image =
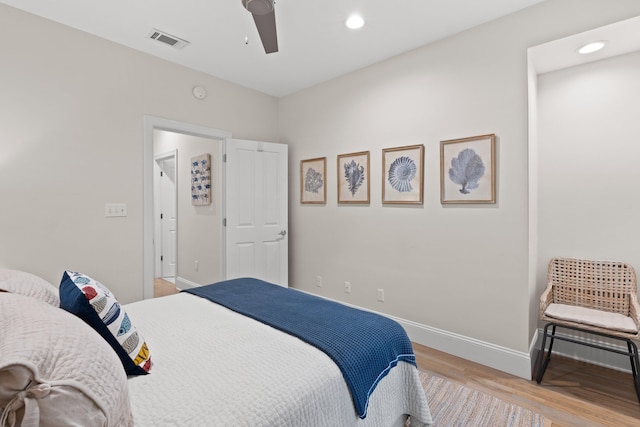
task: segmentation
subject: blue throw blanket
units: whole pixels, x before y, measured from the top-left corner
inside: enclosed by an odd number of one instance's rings
[[[416,365],[411,343],[402,327],[395,321],[376,314],[352,308],[292,289],[286,288],[252,278],[240,278],[182,291],[208,299],[237,312],[295,336],[325,352],[339,367],[351,392],[357,414],[362,420],[366,417],[369,398],[380,380],[401,360]]]

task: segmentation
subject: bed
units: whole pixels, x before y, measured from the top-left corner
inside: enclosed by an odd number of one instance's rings
[[[313,339],[301,338],[284,331],[283,327],[241,312],[237,307],[230,307],[187,292],[123,305],[110,317],[134,322],[139,341],[128,356],[142,371],[132,375],[121,375],[122,359],[113,352],[112,343],[101,335],[87,332],[86,324],[97,328],[79,314],[60,309],[56,304],[68,305],[64,290],[73,289],[71,273],[66,271],[60,286],[59,302],[54,296],[25,295],[27,286],[8,285],[0,269],[0,289],[9,293],[0,293],[0,328],[11,328],[14,335],[33,335],[34,330],[45,329],[51,334],[68,334],[71,325],[92,338],[103,338],[89,345],[99,348],[106,361],[93,357],[92,362],[111,367],[80,372],[78,355],[62,355],[73,362],[74,387],[83,396],[74,398],[86,408],[86,413],[76,414],[76,425],[69,418],[68,411],[55,411],[70,392],[55,394],[53,376],[70,377],[64,368],[52,368],[54,361],[45,360],[42,366],[15,361],[18,352],[37,354],[34,350],[9,348],[5,339],[0,341],[0,426],[26,425],[37,416],[39,421],[32,425],[52,425],[63,420],[66,425],[202,426],[378,426],[428,426],[432,420],[416,367],[410,357],[398,358],[383,371],[369,389],[364,404],[356,398],[352,387],[354,382],[332,355],[312,345]],[[49,347],[81,347],[54,335],[44,340]],[[13,368],[13,396],[3,380]],[[46,313],[44,321],[25,314],[25,310]],[[70,324],[54,325],[49,318],[55,315]],[[277,287],[276,292],[304,294],[296,290]],[[49,388],[48,396],[37,396],[39,387]],[[35,359],[52,359],[51,351],[44,350],[46,357],[39,356]],[[327,301],[305,294],[304,298],[316,298],[320,305]],[[46,400],[56,396],[56,406]],[[264,307],[272,308],[274,302],[267,302]],[[286,307],[277,309],[277,313],[285,313]],[[82,300],[89,300],[88,296],[81,293]],[[23,295],[17,295],[16,287],[20,288]]]

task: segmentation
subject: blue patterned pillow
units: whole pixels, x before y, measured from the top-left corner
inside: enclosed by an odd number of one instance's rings
[[[151,360],[147,344],[137,329],[131,322],[127,314],[113,295],[103,284],[81,273],[66,271],[63,275],[59,290],[60,294],[60,307],[74,314],[82,319],[94,329],[108,342],[118,355],[123,365],[127,375],[143,375],[148,373],[151,367]]]

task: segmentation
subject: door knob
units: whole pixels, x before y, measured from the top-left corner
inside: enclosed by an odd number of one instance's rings
[[[287,233],[287,231],[285,230],[283,230],[278,233],[278,234],[282,236],[283,238]]]

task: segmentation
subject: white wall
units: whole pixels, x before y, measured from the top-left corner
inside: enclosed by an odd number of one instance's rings
[[[161,130],[154,130],[154,154],[177,150],[177,272],[176,284],[180,287],[197,284],[206,285],[223,279],[222,270],[222,256],[221,252],[223,238],[222,215],[222,141]],[[206,153],[211,154],[211,204],[199,206],[191,205],[191,158]],[[197,260],[198,268],[194,267]]]
[[[543,290],[548,260],[555,256],[564,256],[595,259],[611,259],[626,262],[640,269],[640,223],[638,219],[640,211],[640,199],[637,188],[640,181],[640,121],[638,117],[640,108],[640,52],[541,75],[538,79],[539,185],[539,292]]]
[[[535,45],[640,14],[639,2],[594,0],[583,1],[553,0],[287,97],[280,104],[281,140],[290,145],[291,243],[291,282],[295,287],[409,320],[412,324],[439,331],[465,344],[430,342],[425,343],[473,359],[483,358],[467,350],[479,343],[482,351],[496,351],[526,358],[537,324],[530,316],[531,296],[529,269],[528,205],[527,48]],[[439,141],[489,133],[497,134],[497,204],[442,206],[439,200],[440,177]],[[425,144],[425,201],[422,207],[390,207],[381,205],[381,149],[414,144]],[[369,206],[339,206],[336,202],[336,155],[365,150],[371,150],[371,202]],[[327,156],[327,206],[299,204],[299,160]],[[376,289],[385,289],[386,302],[376,302]],[[352,294],[343,293],[344,280],[352,283]],[[315,287],[315,276],[324,278],[324,287]]]
[[[150,115],[228,131],[238,138],[278,141],[278,102],[276,98],[229,83],[0,4],[0,38],[12,41],[3,47],[0,77],[0,266],[31,271],[58,285],[64,269],[79,270],[105,283],[125,303],[142,298],[143,144],[143,117]],[[104,205],[107,201],[127,203],[128,216],[124,218],[104,218]],[[204,86],[210,95],[202,101],[192,97],[191,90],[194,85]]]

